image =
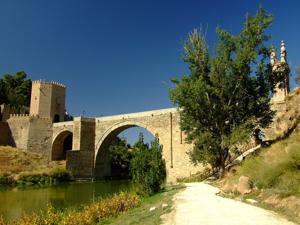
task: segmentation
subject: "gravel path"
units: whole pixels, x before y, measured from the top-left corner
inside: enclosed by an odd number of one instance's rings
[[[273,212],[234,200],[221,197],[216,195],[219,191],[219,189],[202,182],[200,183],[192,183],[186,184],[186,189],[175,196],[174,208],[172,212],[163,216],[163,224],[166,225],[237,225],[295,225],[295,223],[290,222]]]

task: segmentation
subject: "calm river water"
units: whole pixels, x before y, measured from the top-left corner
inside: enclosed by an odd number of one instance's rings
[[[37,212],[47,209],[47,205],[51,204],[56,209],[79,206],[85,203],[91,202],[100,197],[104,197],[120,191],[125,191],[130,189],[131,185],[130,181],[96,181],[98,182],[69,183],[61,184],[45,188],[26,188],[0,189],[0,214],[7,220],[18,218],[24,213]]]

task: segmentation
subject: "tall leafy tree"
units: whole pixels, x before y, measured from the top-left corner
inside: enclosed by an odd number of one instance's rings
[[[272,24],[273,16],[260,7],[255,16],[247,15],[242,31],[235,35],[217,27],[217,33],[219,37],[219,42],[214,53],[210,55],[203,35],[196,30],[191,33],[184,45],[184,53],[183,60],[189,65],[190,75],[185,75],[178,79],[172,80],[175,86],[170,92],[170,98],[173,103],[180,107],[181,129],[186,133],[188,142],[193,143],[193,149],[190,155],[192,161],[196,164],[200,162],[211,165],[222,177],[229,154],[229,150],[236,144],[250,137],[257,126],[266,127],[271,121],[273,113],[270,108],[270,92],[273,88],[276,81],[271,73],[271,67],[268,63],[270,48],[267,44],[269,38],[264,31]]]
[[[128,178],[130,173],[129,168],[130,162],[134,155],[132,150],[130,146],[125,139],[120,139],[122,138],[117,137],[114,142],[110,145],[109,149],[109,153],[111,164],[112,175],[117,177],[120,178]]]
[[[165,161],[162,157],[162,151],[163,147],[159,143],[157,136],[154,141],[152,141],[150,146],[144,142],[143,134],[140,132],[139,140],[134,146],[135,152],[134,156],[130,163],[130,170],[132,177],[133,182],[137,185],[138,190],[141,194],[148,195],[154,194],[160,190],[163,183],[165,179],[166,175]]]
[[[30,102],[31,88],[31,81],[30,79],[26,79],[27,76],[25,72],[21,71],[13,75],[8,74],[4,75],[0,82],[0,87],[1,103],[5,103],[10,105],[16,109],[17,110],[19,110],[21,106],[29,106]]]
[[[7,98],[6,94],[5,85],[4,81],[1,79],[0,80],[0,104],[7,103]]]

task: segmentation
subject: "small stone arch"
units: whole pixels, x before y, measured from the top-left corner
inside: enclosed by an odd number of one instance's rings
[[[73,137],[73,133],[67,130],[65,130],[60,133],[53,139],[51,155],[51,160],[55,161],[60,160],[65,160],[66,158],[66,152],[70,150],[72,150]]]
[[[109,157],[107,149],[108,147],[116,136],[123,131],[129,128],[136,127],[141,127],[145,129],[151,133],[154,137],[156,135],[155,131],[153,129],[149,129],[145,124],[139,122],[133,121],[124,121],[126,122],[121,122],[114,125],[107,129],[98,142],[97,141],[94,162],[94,167],[95,169],[94,174],[96,178],[102,178],[110,175],[111,171],[110,170]]]

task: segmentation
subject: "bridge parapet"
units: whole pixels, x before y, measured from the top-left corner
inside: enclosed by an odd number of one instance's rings
[[[133,113],[129,113],[116,115],[106,116],[100,117],[96,117],[96,121],[98,122],[105,121],[130,119],[138,118],[142,117],[151,116],[156,116],[169,113],[171,112],[174,113],[178,111],[178,109],[176,108],[166,108],[168,109],[163,109],[147,111]]]

